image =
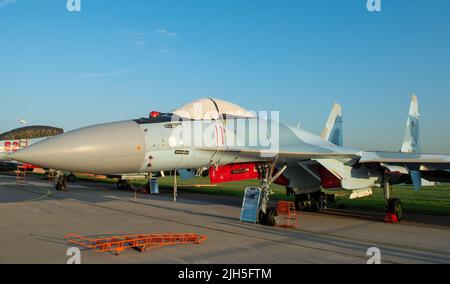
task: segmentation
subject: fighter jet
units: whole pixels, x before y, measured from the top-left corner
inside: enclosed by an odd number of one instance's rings
[[[401,200],[391,197],[391,184],[410,183],[419,189],[422,175],[433,181],[450,181],[447,171],[450,167],[450,155],[419,154],[419,110],[417,97],[413,95],[402,152],[367,151],[345,147],[343,143],[343,123],[342,107],[335,105],[321,137],[293,126],[289,126],[278,122],[279,118],[276,112],[258,114],[250,112],[234,104],[217,99],[200,99],[169,113],[152,112],[147,118],[96,125],[69,132],[46,140],[12,154],[10,158],[48,168],[54,168],[74,172],[85,172],[109,175],[119,175],[129,173],[155,173],[166,171],[207,168],[212,183],[217,183],[252,179],[260,181],[263,194],[260,206],[259,220],[261,224],[272,226],[276,224],[277,210],[270,207],[271,185],[275,183],[285,186],[289,194],[295,195],[297,209],[308,210],[319,210],[326,207],[327,194],[337,191],[351,191],[351,199],[371,195],[373,187],[383,188],[388,212],[402,219],[403,213]]]

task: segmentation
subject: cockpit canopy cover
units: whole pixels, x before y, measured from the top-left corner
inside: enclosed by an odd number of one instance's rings
[[[251,118],[255,117],[254,114],[239,106],[232,103],[228,102],[218,99],[208,98],[203,98],[205,99],[200,99],[185,105],[182,107],[174,111],[173,114],[186,119],[201,120],[205,120],[218,119],[224,116]]]
[[[50,137],[61,134],[65,131],[60,128],[51,127],[47,126],[29,126],[27,127],[20,128],[13,130],[9,131],[0,135],[0,141],[12,140],[27,139],[34,139]]]

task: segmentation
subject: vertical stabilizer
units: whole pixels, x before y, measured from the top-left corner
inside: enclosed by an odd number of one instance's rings
[[[413,95],[411,101],[409,113],[406,128],[403,142],[401,152],[406,153],[420,153],[420,126],[419,121],[420,115],[418,99],[416,95]],[[410,170],[410,174],[414,187],[416,191],[420,190],[422,186],[422,179],[420,171],[414,170]]]
[[[402,147],[401,152],[406,153],[420,153],[420,135],[419,120],[420,116],[418,99],[414,94],[411,100],[411,103],[405,133]]]
[[[341,105],[335,103],[333,107],[327,122],[321,136],[323,139],[328,141],[338,146],[343,146],[343,118],[342,109]]]

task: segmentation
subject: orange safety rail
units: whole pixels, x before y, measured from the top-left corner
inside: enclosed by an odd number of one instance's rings
[[[70,233],[65,238],[69,243],[90,249],[94,249],[98,252],[113,252],[117,255],[127,249],[131,249],[132,248],[140,250],[142,252],[160,247],[183,244],[200,244],[208,239],[206,238],[208,237],[195,234],[186,234],[182,233],[168,234],[148,234],[128,235],[99,238],[89,238]]]
[[[277,205],[277,211],[279,219],[279,222],[278,227],[289,228],[293,228],[299,224],[298,216],[296,210],[295,205],[293,202],[283,201],[279,201]],[[283,220],[285,222],[280,222]],[[291,224],[294,222],[294,225]]]

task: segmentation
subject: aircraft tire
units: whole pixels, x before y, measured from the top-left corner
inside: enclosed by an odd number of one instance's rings
[[[301,211],[307,211],[308,209],[308,204],[307,206],[308,200],[308,196],[304,194],[300,194],[295,196],[295,204],[296,210],[300,212]]]
[[[76,180],[76,176],[72,173],[68,175],[66,179],[67,179],[68,182],[75,182]]]
[[[276,226],[277,222],[278,213],[276,208],[270,208],[266,216],[266,225],[269,226],[273,227]]]
[[[393,198],[388,201],[387,213],[390,213],[396,215],[398,220],[401,221],[403,218],[404,214],[402,202],[397,198]]]
[[[55,185],[55,189],[58,191],[63,191],[64,189],[64,188],[61,182],[59,182]]]
[[[145,187],[145,191],[147,194],[151,194],[151,186],[150,182],[146,184]]]
[[[267,217],[266,219],[266,214],[263,213],[262,210],[260,210],[258,216],[258,220],[260,225],[266,225]]]
[[[120,190],[128,190],[130,189],[130,185],[128,181],[126,180],[119,180],[117,183],[117,188]]]
[[[316,213],[320,211],[319,210],[320,206],[319,206],[318,202],[314,201],[312,201],[310,206],[309,208],[310,212]]]

